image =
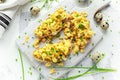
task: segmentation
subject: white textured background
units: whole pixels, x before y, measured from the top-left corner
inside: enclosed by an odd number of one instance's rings
[[[19,9],[19,10],[15,16],[10,26],[9,30],[5,33],[3,37],[0,41],[0,80],[22,80],[21,77],[22,72],[21,71],[21,66],[20,62],[19,55],[15,41],[17,37],[19,34],[19,22],[21,9]],[[119,73],[120,75],[120,62],[119,64],[120,58],[120,26],[120,0],[112,0],[111,6],[103,11],[105,17],[104,18],[104,19],[108,19],[110,26],[110,27],[106,33],[105,34],[103,39],[99,45],[92,51],[94,52],[98,51],[101,52],[106,53],[106,56],[110,56],[108,55],[112,54],[114,55],[110,58],[111,62],[111,66],[119,71],[115,73],[113,73],[115,79],[113,80],[119,80],[120,78]],[[30,62],[23,56],[23,58],[25,69],[25,80],[39,80],[39,75],[37,71],[32,68],[32,70],[30,70],[28,69],[32,66],[28,63]],[[100,78],[96,78],[96,80],[103,80]],[[32,75],[29,74],[29,72],[32,72]],[[28,12],[29,10],[29,5],[28,3]],[[105,78],[104,80],[109,80]],[[88,79],[83,78],[86,80]],[[57,4],[56,2],[55,6]],[[103,64],[105,64],[104,61]],[[40,14],[42,14],[41,12]],[[17,58],[17,62],[16,60]],[[98,76],[97,74],[96,76]],[[109,77],[108,75],[107,77]]]

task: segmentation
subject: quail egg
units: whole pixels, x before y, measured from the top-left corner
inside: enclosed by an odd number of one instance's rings
[[[5,0],[0,0],[0,4],[1,3],[5,2]]]
[[[40,12],[40,8],[36,6],[34,6],[30,8],[30,11],[33,16],[39,15],[37,14]]]
[[[100,59],[101,55],[99,52],[97,52],[91,55],[92,62],[93,61],[95,63]]]
[[[95,19],[97,23],[98,21],[98,23],[102,21],[103,17],[103,14],[100,12],[99,12],[95,14]]]
[[[109,23],[108,22],[104,20],[105,21],[102,21],[100,25],[103,30],[107,30],[109,27]]]

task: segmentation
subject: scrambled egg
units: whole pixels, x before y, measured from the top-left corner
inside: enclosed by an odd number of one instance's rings
[[[48,67],[51,66],[52,63],[60,63],[66,60],[68,56],[70,53],[71,46],[71,42],[68,40],[64,40],[57,43],[53,44],[47,44],[45,47],[36,49],[33,53],[34,58],[39,61],[44,62],[46,63],[44,64]]]
[[[56,72],[55,68],[51,68],[50,70],[50,74],[54,74]]]
[[[28,44],[29,37],[30,36],[26,35],[25,40]]]
[[[72,12],[72,13],[68,15],[63,8],[59,8],[57,11],[52,14],[44,21],[41,24],[37,29],[35,29],[34,33],[37,38],[34,42],[33,46],[37,49],[35,51],[34,49],[33,55],[35,59],[41,62],[44,62],[46,67],[50,67],[53,63],[57,64],[58,66],[62,66],[64,65],[63,61],[65,61],[69,55],[70,54],[72,43],[73,45],[73,53],[75,54],[79,52],[84,52],[84,49],[89,42],[92,37],[94,33],[90,27],[90,21],[86,19],[88,14],[84,12]],[[63,30],[65,35],[63,39],[59,42],[54,44],[45,44],[47,45],[42,48],[39,48],[39,44],[41,41],[44,42],[47,40],[52,40],[52,38],[58,34],[61,30]],[[51,74],[57,71],[54,70],[56,69],[51,69],[50,72]]]
[[[54,36],[63,29],[64,29],[64,22],[65,22],[68,15],[63,8],[59,8],[59,9],[49,16],[46,20],[42,22],[40,26],[36,29],[35,29],[34,33],[40,40],[44,38],[43,42],[44,41],[48,39],[51,39],[52,36]]]
[[[65,37],[66,39],[70,39],[73,43],[74,44],[73,51],[75,54],[79,52],[80,50],[80,52],[84,52],[84,49],[85,47],[89,42],[93,35],[93,32],[90,27],[90,23],[89,20],[87,20],[86,16],[87,18],[87,13],[83,12],[73,12],[69,15],[68,20],[70,21],[67,23],[71,25],[67,27],[67,29],[66,27],[64,31]]]

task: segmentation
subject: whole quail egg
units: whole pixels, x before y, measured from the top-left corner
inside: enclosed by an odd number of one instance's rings
[[[34,6],[30,8],[30,11],[33,16],[37,16],[40,11],[40,8],[36,6]]]
[[[95,14],[95,19],[97,23],[101,22],[103,18],[103,14],[100,12],[99,12]]]
[[[100,59],[101,55],[99,52],[97,52],[91,55],[92,62],[93,61],[95,63]]]
[[[5,2],[5,0],[0,0],[0,4],[1,3]]]
[[[107,30],[109,27],[109,23],[108,22],[104,20],[105,21],[102,21],[100,25],[103,30]]]

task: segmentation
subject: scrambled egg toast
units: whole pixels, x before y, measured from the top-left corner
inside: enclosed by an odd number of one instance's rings
[[[64,23],[68,15],[63,8],[59,8],[59,9],[49,16],[49,18],[48,18],[44,21],[42,22],[40,26],[36,29],[35,29],[34,33],[37,37],[41,39],[46,37],[47,38],[50,36],[54,36],[64,28]]]
[[[80,52],[84,52],[84,49],[89,42],[93,35],[93,32],[91,28],[90,27],[90,22],[91,21],[87,20],[87,13],[85,12],[73,12],[69,15],[68,20],[70,24],[71,25],[67,28],[65,28],[64,33],[65,33],[65,37],[66,39],[70,39],[73,43],[74,45],[73,49],[73,53],[75,53],[75,54],[79,52],[80,50]]]
[[[90,22],[91,21],[87,20],[87,13],[83,12],[72,12],[72,13],[68,15],[63,8],[59,8],[57,11],[52,14],[44,21],[41,24],[37,29],[35,29],[34,33],[37,38],[33,44],[36,49],[33,53],[34,58],[39,61],[42,62],[44,62],[47,67],[51,66],[52,62],[53,63],[60,65],[63,65],[63,61],[65,61],[69,55],[70,54],[72,43],[73,45],[73,53],[75,54],[79,52],[84,52],[84,49],[89,42],[92,37],[94,33],[90,27]],[[39,48],[38,44],[39,46],[40,41],[44,42],[51,39],[58,34],[61,30],[64,30],[64,35],[65,35],[64,39],[57,43],[53,44],[48,44],[42,48]],[[54,68],[51,72],[55,72]]]
[[[46,66],[51,66],[51,63],[60,63],[66,60],[68,56],[70,53],[71,48],[71,44],[70,40],[64,40],[57,43],[53,44],[47,44],[45,47],[36,49],[33,53],[34,58],[39,61],[47,63],[46,64]]]

